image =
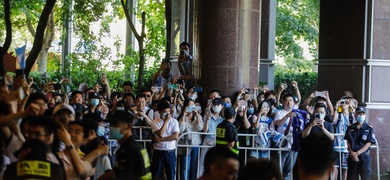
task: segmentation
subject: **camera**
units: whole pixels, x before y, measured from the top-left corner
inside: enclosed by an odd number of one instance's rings
[[[193,92],[202,92],[203,91],[202,87],[194,87],[193,90]]]

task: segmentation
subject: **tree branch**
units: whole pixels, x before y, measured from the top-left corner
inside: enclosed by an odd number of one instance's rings
[[[43,44],[44,33],[49,19],[49,17],[53,9],[56,2],[56,0],[47,0],[44,8],[40,17],[36,31],[36,32],[32,49],[26,61],[26,68],[25,72],[27,76],[28,75],[36,61],[39,54],[42,48]]]
[[[131,19],[131,17],[127,8],[127,4],[125,4],[124,0],[121,0],[121,3],[125,13],[126,18],[134,35],[138,42],[139,41],[141,40],[141,37],[136,30],[136,29]],[[126,3],[130,1],[128,0],[127,1]]]
[[[4,61],[4,56],[7,52],[11,44],[12,40],[12,25],[10,19],[10,0],[4,0],[4,14],[6,26],[6,36],[5,41],[2,48],[1,46],[0,49],[0,75],[5,75],[6,71]]]
[[[145,38],[146,37],[145,30],[145,26],[146,22],[145,17],[145,12],[142,12],[142,23],[141,21],[142,25],[141,38]]]
[[[32,25],[31,20],[32,22],[31,15],[27,10],[26,12],[26,19],[27,27],[29,31],[32,35],[33,36],[35,36],[36,33]]]

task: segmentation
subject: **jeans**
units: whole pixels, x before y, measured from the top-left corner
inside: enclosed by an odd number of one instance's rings
[[[152,165],[152,172],[153,180],[159,180],[163,177],[164,173],[163,172],[163,168],[165,168],[166,179],[169,180],[174,180],[176,171],[176,159],[175,150],[166,151],[158,150],[155,149],[153,154],[151,167]]]
[[[179,157],[181,158],[180,162],[181,160],[180,167],[181,165],[180,175],[180,179],[183,180],[196,180],[197,178],[198,157],[199,153],[199,148],[195,147],[191,147],[191,152],[187,155]]]
[[[298,152],[288,151],[282,151],[281,154],[282,170],[282,174],[285,180],[290,180],[291,178],[292,180],[291,175],[292,168],[293,167],[296,161]],[[292,162],[292,167],[291,166],[291,160]],[[292,158],[291,156],[292,154]]]

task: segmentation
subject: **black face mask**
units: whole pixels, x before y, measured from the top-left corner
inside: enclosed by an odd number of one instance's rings
[[[267,100],[270,104],[272,106],[274,106],[275,102],[275,99],[272,98]]]

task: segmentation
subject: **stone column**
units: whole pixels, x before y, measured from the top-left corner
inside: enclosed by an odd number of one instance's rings
[[[260,15],[261,0],[198,0],[195,9],[195,31],[194,44],[197,55],[195,58],[199,64],[200,74],[200,83],[206,95],[212,89],[218,89],[222,95],[226,95],[230,96],[243,87],[251,87],[258,83],[259,71],[260,24]]]
[[[361,105],[366,105],[368,110],[368,123],[374,127],[376,136],[381,149],[380,156],[381,170],[386,170],[390,168],[390,150],[387,145],[390,141],[389,137],[390,97],[389,91],[390,87],[389,79],[390,75],[390,33],[388,30],[390,27],[390,2],[387,0],[347,0],[343,1],[329,0],[321,1],[320,16],[319,63],[319,75],[318,84],[319,90],[329,90],[331,95],[331,100],[337,100],[343,95],[343,91],[350,90]],[[371,152],[373,173],[377,173],[376,159],[375,150]]]

